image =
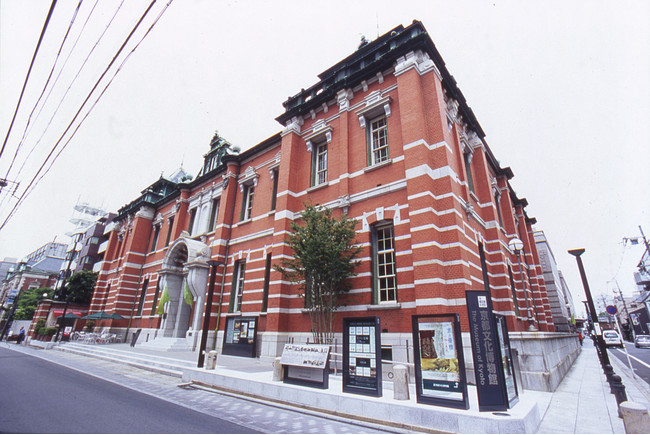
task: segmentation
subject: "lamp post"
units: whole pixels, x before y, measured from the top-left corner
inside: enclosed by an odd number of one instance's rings
[[[608,369],[606,366],[609,366],[609,370],[611,370],[611,364],[607,353],[605,344],[601,334],[598,334],[595,325],[597,321],[597,314],[586,276],[582,260],[580,256],[585,252],[585,249],[574,249],[567,252],[576,257],[577,262],[586,297],[587,299],[587,306],[592,323],[594,326],[595,340],[601,364],[609,380]]]
[[[523,249],[524,245],[522,241],[519,238],[515,237],[509,240],[508,247],[513,251],[514,251],[517,257],[520,276],[525,297],[526,308],[529,324],[528,331],[536,331],[538,330],[535,326],[529,302],[529,299],[524,279],[523,270],[521,262],[520,253]]]
[[[216,270],[218,266],[224,264],[221,262],[210,260],[208,263],[210,267],[210,278],[208,290],[208,295],[206,301],[205,309],[202,332],[198,357],[197,366],[199,368],[203,367],[205,358],[205,352],[209,330],[209,326],[215,282],[216,278]]]

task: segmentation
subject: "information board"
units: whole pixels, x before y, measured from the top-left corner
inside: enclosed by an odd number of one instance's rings
[[[416,385],[417,402],[463,409],[469,408],[459,320],[458,314],[442,314],[440,315],[418,315],[412,317],[412,321],[415,363]]]
[[[242,356],[255,358],[257,349],[256,343],[257,341],[257,317],[229,317],[226,321],[226,326],[222,351],[224,355]]]
[[[380,321],[378,317],[371,317],[367,318],[343,318],[343,392],[354,393],[378,397],[382,397],[382,373],[381,356]]]
[[[491,299],[486,291],[466,291],[466,297],[469,319],[470,333],[479,405],[479,411],[504,411],[508,409],[509,405],[506,382],[501,354],[501,348],[497,325],[492,310]]]
[[[330,349],[329,345],[307,344],[286,344],[283,350],[280,362],[284,369],[284,382],[294,384],[327,389],[329,385],[329,357]]]

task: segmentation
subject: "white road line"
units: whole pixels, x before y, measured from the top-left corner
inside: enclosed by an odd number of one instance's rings
[[[648,368],[650,368],[650,365],[634,356],[628,353],[629,357],[634,360],[647,367]],[[616,350],[625,356],[625,352],[624,352],[619,349]]]

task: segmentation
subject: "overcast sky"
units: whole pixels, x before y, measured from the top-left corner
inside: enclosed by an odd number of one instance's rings
[[[114,211],[136,198],[145,187],[181,166],[196,176],[214,131],[246,150],[282,129],[274,119],[283,112],[282,101],[317,82],[317,75],[356,50],[362,34],[371,40],[400,24],[422,21],[486,134],[486,141],[503,167],[510,166],[516,176],[510,181],[518,196],[529,200],[528,215],[538,219],[535,229],[544,230],[580,310],[584,295],[576,264],[568,249],[586,248],[583,258],[592,293],[611,296],[615,278],[627,295],[635,290],[632,274],[644,250],[622,240],[640,236],[639,225],[650,235],[649,193],[650,189],[650,1],[468,1],[257,1],[175,0],[113,79],[114,73],[168,2],[157,1],[67,133],[63,134],[86,97],[150,2],[127,0],[107,28],[121,1],[86,0],[81,6],[40,104],[36,105],[78,4],[75,0],[58,1],[0,163],[0,178],[4,178],[19,144],[20,150],[7,179],[20,182],[16,194],[20,196],[53,146],[62,138],[56,155],[112,77],[113,81],[52,167],[0,232],[0,257],[22,257],[53,239],[66,243],[74,206],[79,200]],[[5,139],[50,4],[47,0],[1,0],[0,11],[0,134]],[[9,184],[0,195],[0,226],[16,203]],[[85,59],[104,30],[104,35],[82,68]],[[28,130],[26,121],[35,106]]]

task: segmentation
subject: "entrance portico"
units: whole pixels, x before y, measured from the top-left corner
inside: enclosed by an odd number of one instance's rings
[[[169,295],[169,300],[165,305],[166,315],[161,325],[159,336],[174,338],[193,338],[186,343],[193,348],[198,337],[198,333],[201,329],[202,309],[204,305],[209,271],[210,248],[203,242],[191,239],[185,231],[170,247],[164,259],[160,272],[161,286]],[[190,295],[193,302],[192,305],[187,304]]]

